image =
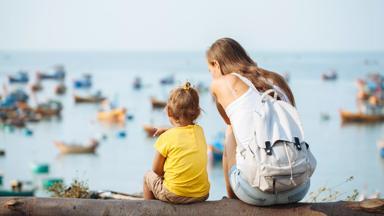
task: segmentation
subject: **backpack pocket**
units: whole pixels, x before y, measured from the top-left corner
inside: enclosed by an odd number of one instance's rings
[[[314,171],[316,164],[313,156],[307,148],[303,147],[300,151],[296,149],[293,143],[283,141],[279,141],[273,145],[273,151],[272,155],[266,155],[258,166],[256,174],[251,183],[252,187],[256,187],[265,192],[283,192],[295,188],[295,187],[304,183],[308,180]]]

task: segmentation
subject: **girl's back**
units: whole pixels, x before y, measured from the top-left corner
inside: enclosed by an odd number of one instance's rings
[[[161,135],[155,144],[155,147],[158,152],[167,158],[164,165],[164,186],[170,191],[180,196],[195,197],[200,197],[208,194],[210,186],[209,184],[207,172],[207,146],[203,130],[199,125],[188,125],[181,127],[176,127],[169,130]]]

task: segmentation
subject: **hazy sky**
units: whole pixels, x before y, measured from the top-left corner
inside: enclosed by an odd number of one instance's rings
[[[226,36],[236,38],[247,50],[278,51],[339,51],[384,50],[384,0],[249,0],[245,1],[207,0],[192,0],[188,1],[178,0],[107,0],[103,1],[93,0],[0,0],[0,50],[137,50],[204,50],[216,39]]]

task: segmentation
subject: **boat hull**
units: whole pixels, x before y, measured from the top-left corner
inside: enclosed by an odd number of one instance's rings
[[[384,120],[384,115],[369,115],[361,113],[355,113],[347,111],[342,111],[344,110],[340,111],[340,116],[343,123],[353,122],[358,123],[372,123],[383,122]]]

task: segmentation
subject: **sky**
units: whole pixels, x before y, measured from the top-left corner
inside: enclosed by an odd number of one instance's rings
[[[217,39],[223,37],[231,37],[237,40],[249,50],[258,51],[384,51],[384,0],[243,0],[193,0],[189,1],[177,0],[19,0],[0,0],[0,50],[91,51],[176,51],[184,50],[191,51],[204,50]]]

